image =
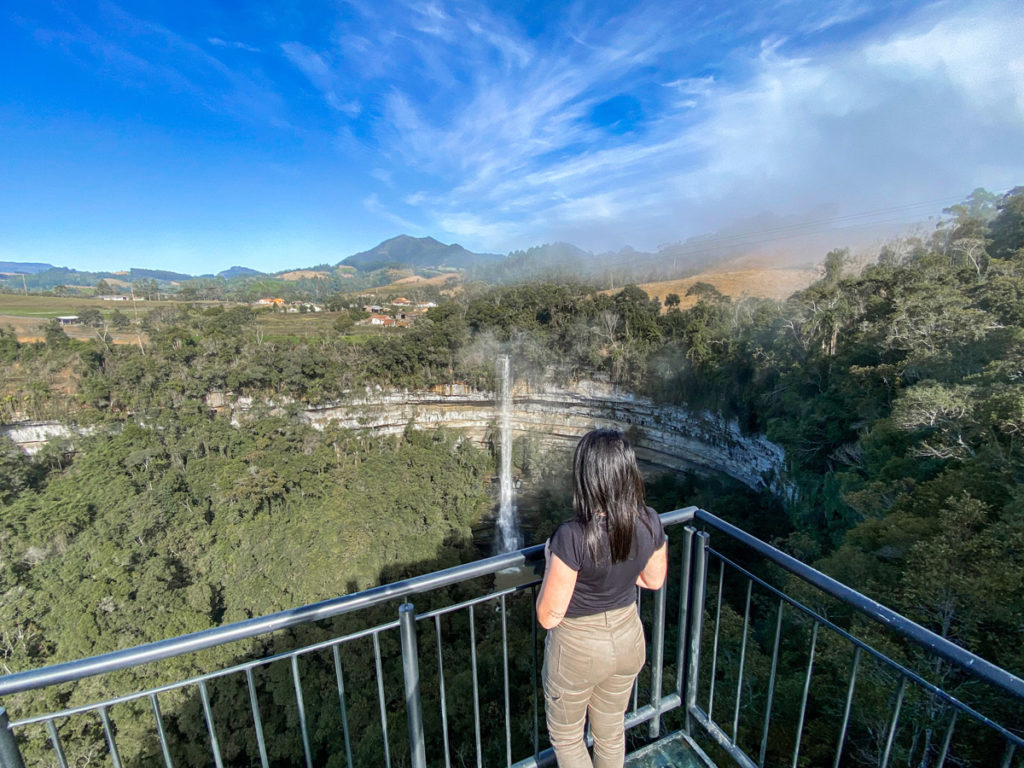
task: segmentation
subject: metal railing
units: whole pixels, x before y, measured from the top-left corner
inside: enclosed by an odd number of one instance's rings
[[[544,562],[541,545],[323,602],[101,656],[0,677],[0,704],[33,691],[64,689],[89,677],[150,668],[159,662],[249,639],[267,646],[285,630],[305,632],[317,627],[326,637],[165,684],[9,721],[0,707],[0,768],[23,768],[25,753],[35,762],[69,766],[82,742],[117,768],[125,762],[117,742],[123,724],[150,736],[150,752],[128,756],[127,761],[171,766],[213,761],[214,765],[296,762],[311,768],[335,753],[350,767],[368,762],[422,766],[433,764],[543,766],[555,761],[543,738],[539,680],[539,639],[532,607]],[[636,685],[626,720],[635,740],[659,738],[667,724],[744,768],[822,759],[824,741],[829,741],[830,765],[891,764],[895,753],[907,754],[906,734],[942,722],[942,736],[916,748],[921,765],[963,764],[970,750],[1004,743],[1001,766],[1020,766],[1024,743],[1013,729],[1021,720],[995,720],[856,635],[861,619],[871,619],[908,647],[921,648],[926,660],[938,659],[972,684],[984,684],[1019,708],[1024,701],[1024,682],[701,509],[690,507],[661,515],[672,543],[673,577],[650,599],[638,596],[650,647],[648,670]],[[833,621],[770,583],[752,567],[766,564],[783,569],[804,589],[835,600],[844,615]],[[695,524],[724,535],[743,555],[730,557],[709,546],[709,534]],[[848,646],[849,674],[840,686],[828,673]],[[369,615],[374,621],[348,632],[322,625]],[[783,711],[778,690],[796,693],[800,706]],[[489,583],[468,596],[448,594],[481,578]],[[883,727],[864,721],[878,715],[880,700],[889,707]],[[380,621],[387,604],[397,603],[397,618]],[[870,706],[857,707],[857,697],[867,692]],[[807,734],[813,727],[815,744],[810,757]],[[395,724],[404,712],[406,737]],[[727,713],[723,724],[715,717],[716,706]],[[801,652],[806,660],[801,670],[793,661]]]

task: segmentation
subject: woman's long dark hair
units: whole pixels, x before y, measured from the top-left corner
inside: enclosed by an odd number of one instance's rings
[[[650,527],[645,510],[645,494],[643,482],[637,466],[635,454],[629,442],[620,432],[612,430],[594,430],[583,436],[575,451],[573,463],[573,506],[577,521],[584,525],[584,541],[594,563],[602,562],[603,542],[607,540],[612,563],[618,563],[630,558],[634,534],[638,520]]]

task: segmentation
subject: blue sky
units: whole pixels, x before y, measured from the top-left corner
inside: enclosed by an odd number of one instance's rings
[[[901,220],[923,220],[982,185],[996,192],[1024,182],[1024,5],[1010,2],[782,2],[654,3],[429,2],[60,2],[7,0],[0,28],[0,260],[39,261],[94,270],[142,266],[202,273],[240,264],[268,271],[334,262],[399,233],[434,237],[480,251],[500,252],[563,239],[590,250],[647,249],[705,233],[747,231],[798,251],[801,238],[779,238],[777,228],[838,246]]]

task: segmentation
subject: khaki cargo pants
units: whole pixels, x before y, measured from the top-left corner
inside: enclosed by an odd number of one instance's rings
[[[547,633],[543,670],[543,684],[548,732],[560,768],[622,768],[625,753],[624,716],[634,681],[645,661],[646,653],[643,629],[635,604],[622,608],[581,618],[567,618]],[[584,727],[588,711],[594,743],[594,755],[592,763],[584,741]]]

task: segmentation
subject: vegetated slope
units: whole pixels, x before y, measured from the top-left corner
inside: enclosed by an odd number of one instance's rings
[[[1016,674],[1024,672],[1020,628],[1024,623],[1024,308],[1024,189],[993,206],[957,205],[928,239],[910,238],[889,244],[860,272],[848,268],[843,250],[826,255],[823,278],[783,302],[766,299],[731,300],[709,285],[692,308],[665,311],[634,285],[608,295],[576,285],[533,284],[467,291],[433,309],[415,326],[353,345],[340,334],[270,344],[257,333],[252,309],[206,310],[184,306],[152,316],[147,350],[74,343],[47,328],[47,345],[20,345],[0,328],[0,374],[32,364],[41,372],[0,404],[46,419],[50,370],[77,370],[81,407],[116,421],[132,417],[170,426],[158,436],[171,441],[164,451],[147,443],[119,445],[97,440],[97,450],[119,450],[112,472],[119,483],[134,483],[150,500],[141,510],[179,509],[174,500],[209,503],[213,512],[258,504],[277,513],[282,493],[293,498],[296,490],[282,477],[306,466],[318,474],[317,451],[288,465],[275,461],[276,432],[237,448],[229,426],[207,440],[177,442],[172,426],[186,419],[205,419],[202,396],[213,388],[253,396],[323,401],[364,385],[415,387],[457,381],[490,387],[495,352],[510,351],[520,377],[599,375],[663,400],[717,411],[785,446],[795,490],[785,512],[792,532],[782,543],[790,552]],[[6,449],[0,479],[0,521],[16,530],[14,537],[0,538],[0,563],[11,564],[7,583],[26,588],[19,605],[48,577],[40,549],[68,551],[93,514],[106,520],[106,510],[83,496],[87,481],[56,483],[65,455],[49,456],[50,481],[35,487],[40,466]],[[891,714],[892,681],[857,681],[868,717],[884,724],[851,730],[851,754],[872,754]],[[117,620],[95,602],[62,599],[91,638]],[[233,460],[215,486],[192,486],[190,452]],[[151,562],[118,555],[109,572],[130,584]],[[847,691],[848,658],[837,678],[821,682],[826,665],[815,666],[816,692],[834,688],[839,702]],[[807,764],[829,764],[835,749],[833,740],[808,740]],[[970,696],[973,684],[944,667],[940,683],[956,696]],[[781,656],[784,680],[803,680],[806,655]],[[934,711],[914,710],[900,728],[939,729]],[[4,629],[47,607],[46,592],[36,605],[0,617]],[[129,529],[117,546],[151,547],[148,537]],[[964,750],[978,765],[999,764],[1003,745],[996,754]],[[791,745],[770,744],[772,764],[788,759]],[[796,728],[795,707],[777,714],[788,734]],[[898,648],[888,637],[886,648],[920,662],[912,648]],[[742,621],[723,622],[736,641]],[[387,484],[398,474],[393,467],[374,481]],[[149,474],[166,464],[166,484]],[[200,593],[197,610],[209,610],[208,594]],[[52,488],[59,504],[39,499]]]
[[[330,277],[329,273],[310,269],[294,270],[275,274],[276,278],[288,281],[296,281],[304,279],[326,279]]]
[[[463,268],[500,258],[493,254],[479,254],[468,251],[458,244],[445,245],[431,237],[417,238],[401,235],[383,242],[374,248],[348,257],[340,263],[366,271],[389,267],[446,267]]]
[[[236,265],[220,272],[216,276],[220,278],[229,279],[237,277],[257,277],[262,276],[266,273],[250,268]]]
[[[7,261],[0,261],[0,274],[34,274],[45,271],[50,269],[54,269],[54,265],[46,263],[19,262]]]

